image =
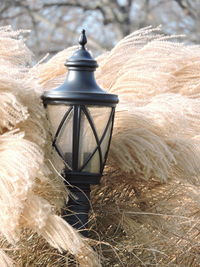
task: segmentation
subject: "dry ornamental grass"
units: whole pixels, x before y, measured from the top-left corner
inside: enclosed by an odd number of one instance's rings
[[[0,44],[1,65],[0,88],[1,92],[0,123],[1,192],[0,205],[1,222],[0,229],[2,237],[0,256],[1,266],[59,266],[117,266],[200,267],[199,248],[199,216],[200,194],[199,190],[200,164],[200,47],[187,45],[173,40],[178,37],[160,35],[158,28],[147,27],[131,34],[122,40],[110,51],[97,58],[99,66],[96,72],[96,78],[99,84],[108,91],[119,95],[120,102],[117,107],[114,132],[107,167],[100,186],[94,186],[92,194],[91,231],[91,240],[85,240],[58,215],[67,195],[60,177],[54,170],[49,162],[59,171],[63,165],[51,150],[49,128],[40,99],[43,90],[50,89],[62,83],[66,75],[66,70],[63,64],[76,48],[69,48],[59,53],[47,62],[38,64],[32,68],[26,68],[30,61],[30,53],[19,36],[20,32],[14,32],[8,27],[0,30],[1,46]]]

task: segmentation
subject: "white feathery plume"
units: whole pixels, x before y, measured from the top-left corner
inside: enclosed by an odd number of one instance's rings
[[[14,264],[11,258],[9,257],[8,256],[1,248],[0,251],[0,266],[3,267],[14,267]]]
[[[49,160],[51,160],[51,146],[48,123],[47,123],[43,106],[40,98],[41,88],[28,66],[31,58],[31,54],[20,37],[21,32],[15,32],[9,27],[0,28],[0,63],[2,67],[0,69],[0,132],[0,159],[1,163],[0,170],[0,233],[10,244],[15,245],[17,241],[20,241],[20,231],[25,228],[32,229],[37,233],[45,238],[49,243],[60,251],[67,251],[73,253],[80,266],[101,266],[95,253],[77,232],[61,218],[54,213],[59,210],[66,196],[64,188],[63,182],[56,178],[50,169],[49,164]],[[5,256],[2,252],[0,260],[5,261]]]

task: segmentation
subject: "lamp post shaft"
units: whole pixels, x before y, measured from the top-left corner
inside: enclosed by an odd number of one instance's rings
[[[83,236],[88,237],[88,215],[90,208],[90,185],[88,184],[71,184],[70,189],[71,195],[70,193],[69,200],[67,206],[67,210],[63,210],[63,216],[67,222],[75,228],[79,230]]]

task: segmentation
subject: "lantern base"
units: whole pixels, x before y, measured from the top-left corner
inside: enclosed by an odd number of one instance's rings
[[[102,173],[98,174],[86,172],[71,172],[64,169],[62,175],[66,180],[68,182],[71,184],[90,184],[95,185],[100,184],[100,180],[102,176]]]
[[[71,194],[70,194],[66,209],[64,210],[63,211],[62,216],[70,225],[79,230],[80,230],[80,232],[83,236],[88,237],[88,215],[90,208],[90,193],[91,189],[89,184],[78,184],[75,183],[71,184],[70,189]]]

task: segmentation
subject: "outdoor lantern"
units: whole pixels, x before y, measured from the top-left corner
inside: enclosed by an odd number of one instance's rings
[[[90,197],[90,184],[99,184],[103,171],[108,153],[112,132],[114,119],[115,107],[118,102],[118,95],[109,94],[100,88],[97,84],[94,77],[94,72],[98,66],[96,61],[92,57],[85,47],[87,41],[84,29],[82,33],[79,40],[80,48],[69,58],[65,64],[68,69],[68,74],[64,83],[59,88],[44,92],[42,98],[44,105],[47,109],[47,115],[52,125],[53,145],[61,158],[63,159],[65,166],[62,174],[67,182],[66,184],[71,184],[72,195],[69,200],[68,205],[69,211],[65,213],[67,221],[76,228],[82,230],[82,234],[86,236],[87,232],[88,211],[90,207],[89,201]]]

